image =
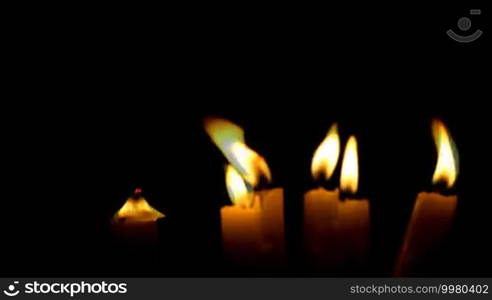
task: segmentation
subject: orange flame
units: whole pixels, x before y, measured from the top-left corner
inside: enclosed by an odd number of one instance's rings
[[[325,138],[316,150],[314,154],[311,166],[311,172],[314,178],[319,178],[327,180],[331,177],[334,171],[339,157],[340,147],[340,141],[338,133],[338,128],[336,123],[332,125]]]
[[[434,184],[440,182],[445,183],[448,188],[451,188],[455,183],[458,173],[458,165],[459,159],[457,150],[453,140],[450,135],[446,127],[442,121],[436,119],[432,121],[432,131],[438,156],[435,170],[432,181]]]
[[[209,118],[205,120],[205,129],[208,134],[214,143],[221,151],[228,161],[243,178],[247,183],[254,187],[257,186],[261,178],[265,178],[269,183],[271,180],[271,175],[270,170],[264,158],[246,145],[244,139],[244,131],[237,125],[227,120],[218,118]]]
[[[340,187],[343,192],[349,192],[353,194],[357,193],[358,187],[358,161],[357,142],[355,136],[351,136],[348,140],[346,145],[342,163],[341,172],[341,178]]]
[[[251,207],[253,200],[253,192],[249,191],[246,184],[241,176],[232,165],[226,165],[226,183],[228,194],[233,204],[243,207]]]

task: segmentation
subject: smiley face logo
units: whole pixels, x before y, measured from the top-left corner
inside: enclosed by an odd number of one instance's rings
[[[450,28],[447,32],[448,36],[452,38],[454,40],[463,43],[467,43],[472,42],[479,38],[482,34],[482,30],[476,30],[473,34],[464,36],[456,33],[451,29]],[[471,27],[472,26],[470,18],[466,17],[461,17],[458,21],[457,25],[460,30],[464,32],[468,31]],[[470,11],[470,15],[480,15],[482,10],[478,9],[473,9],[471,10]]]
[[[20,282],[18,281],[14,281],[14,284],[10,284],[7,289],[3,291],[5,295],[9,296],[10,297],[17,296],[20,292],[18,289],[17,291],[15,285],[16,285]]]

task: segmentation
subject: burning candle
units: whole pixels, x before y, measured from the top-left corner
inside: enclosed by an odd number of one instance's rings
[[[238,126],[227,120],[215,118],[205,120],[205,128],[212,140],[222,152],[229,162],[226,168],[226,186],[232,205],[227,205],[221,208],[221,228],[224,253],[227,259],[238,266],[270,265],[274,266],[282,264],[285,257],[284,222],[283,189],[279,188],[255,190],[262,181],[271,182],[271,174],[265,159],[248,147],[245,143],[243,130]]]
[[[395,269],[395,276],[404,276],[409,274],[412,270],[427,254],[432,249],[437,246],[447,232],[453,221],[457,203],[457,195],[444,195],[438,192],[422,192],[418,194],[410,221],[408,225],[404,240]],[[439,120],[433,120],[432,125],[432,131],[438,157],[436,167],[433,176],[432,183],[442,186],[447,190],[452,188],[456,180],[458,173],[458,153],[453,140],[444,124]]]
[[[158,237],[157,224],[158,219],[165,217],[165,215],[153,208],[142,195],[142,189],[136,188],[132,196],[127,199],[127,200],[114,216],[112,220],[112,228],[115,235],[129,242],[142,242],[147,243],[156,242]]]
[[[310,264],[320,268],[337,268],[346,264],[356,265],[363,261],[367,252],[369,229],[369,202],[365,199],[341,199],[339,190],[326,190],[323,186],[307,192],[304,197],[304,245]],[[314,154],[312,165],[312,174],[315,179],[326,180],[330,179],[336,167],[340,150],[340,143],[336,123],[329,131],[326,137]],[[358,187],[358,167],[357,142],[355,137],[351,136],[347,143],[342,163],[340,189],[345,194],[356,194]]]

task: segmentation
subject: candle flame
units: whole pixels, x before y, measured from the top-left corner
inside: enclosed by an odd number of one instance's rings
[[[357,142],[355,136],[351,136],[348,140],[346,145],[342,163],[341,172],[341,178],[340,187],[343,192],[349,192],[353,194],[357,193],[358,185],[358,163]]]
[[[248,189],[246,184],[241,176],[233,166],[229,164],[226,167],[226,185],[228,194],[233,204],[243,207],[249,207],[252,205],[253,195]]]
[[[438,157],[436,166],[432,181],[433,183],[444,182],[447,188],[451,188],[455,183],[458,173],[458,153],[455,144],[443,122],[437,119],[432,121],[432,131],[437,152]]]
[[[231,164],[247,183],[254,187],[260,182],[261,178],[265,178],[269,183],[271,180],[271,174],[268,166],[264,158],[246,145],[244,139],[244,131],[237,125],[227,120],[218,118],[209,118],[205,120],[205,130],[211,138],[214,143],[222,152],[230,164]]]
[[[135,222],[142,222],[155,221],[158,219],[166,216],[148,204],[145,198],[139,196],[137,197],[132,197],[128,198],[124,205],[118,211],[113,218],[115,221],[123,220],[126,222],[134,223]]]
[[[316,150],[314,154],[311,166],[311,172],[314,178],[318,178],[326,180],[330,179],[334,171],[339,157],[340,147],[340,141],[338,133],[338,127],[336,123],[332,125],[325,138]]]

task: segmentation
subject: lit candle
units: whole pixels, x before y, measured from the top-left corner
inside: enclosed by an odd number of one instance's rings
[[[129,242],[142,243],[151,243],[156,242],[158,237],[157,224],[158,219],[165,217],[165,215],[153,208],[142,195],[142,189],[136,188],[132,196],[127,199],[127,200],[114,216],[112,220],[112,228],[115,235]]]
[[[367,253],[369,230],[369,202],[365,199],[341,199],[339,190],[327,190],[322,187],[306,192],[304,199],[304,245],[310,264],[320,268],[337,268],[346,264],[357,265],[364,260]],[[315,152],[311,169],[314,178],[328,180],[334,172],[337,163],[340,150],[340,143],[336,123],[329,131],[327,136]],[[358,169],[357,142],[354,136],[351,136],[347,143],[342,163],[340,188],[343,193],[350,194],[356,194],[358,187]]]
[[[226,185],[232,205],[227,205],[221,208],[221,228],[224,253],[227,259],[238,266],[270,265],[274,266],[283,264],[285,257],[284,217],[283,188],[254,190],[263,179],[271,183],[271,174],[265,159],[248,147],[245,143],[243,130],[238,126],[224,119],[210,118],[205,121],[205,128],[212,140],[220,149],[229,162],[226,168]]]
[[[417,197],[404,239],[403,243],[395,269],[394,276],[404,276],[409,275],[414,267],[425,258],[429,251],[439,244],[447,232],[453,221],[457,203],[457,195],[443,195],[437,192],[420,192]],[[443,123],[437,119],[432,122],[432,131],[437,151],[438,158],[432,181],[436,184],[444,185],[446,189],[452,188],[456,180],[458,173],[458,153],[454,143],[448,131]]]

